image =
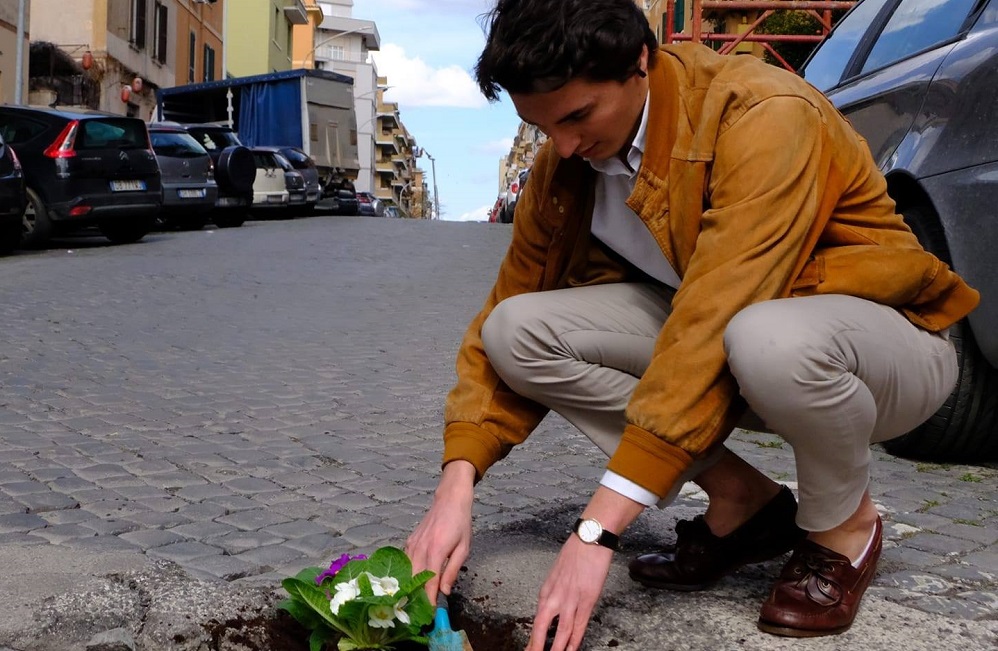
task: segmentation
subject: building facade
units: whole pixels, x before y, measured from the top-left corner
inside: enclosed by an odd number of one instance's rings
[[[176,0],[177,11],[175,85],[182,85],[223,79],[222,58],[224,42],[224,19],[226,10],[225,3],[239,0]]]
[[[155,89],[174,86],[176,78],[178,0],[32,0],[31,25],[32,40],[29,103],[42,104],[58,103],[85,106],[114,113],[150,119],[155,105]]]
[[[16,61],[19,3],[15,0],[0,3],[0,103],[13,103],[17,94],[16,83],[17,76]],[[23,26],[24,34],[22,45],[23,51],[21,91],[22,102],[28,100],[28,82],[30,34],[30,3],[25,2],[25,22]]]
[[[239,77],[291,70],[294,42],[294,27],[308,24],[308,13],[304,0],[234,0],[225,13],[225,28],[226,40],[224,56],[224,64],[227,77]]]

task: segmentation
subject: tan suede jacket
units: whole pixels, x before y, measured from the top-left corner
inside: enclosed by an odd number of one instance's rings
[[[933,255],[925,252],[899,216],[865,142],[821,94],[798,77],[749,57],[719,56],[704,46],[687,44],[661,47],[649,75],[650,101],[646,148],[629,205],[639,215],[682,280],[671,314],[658,337],[654,355],[626,410],[628,425],[608,468],[662,497],[694,458],[727,437],[745,408],[727,366],[721,337],[730,319],[747,305],[776,298],[820,294],[847,294],[898,308],[915,324],[932,332],[946,328],[971,312],[980,295]],[[595,171],[581,158],[560,159],[548,143],[540,152],[516,209],[512,241],[486,304],[469,326],[457,359],[458,381],[446,401],[444,463],[461,458],[475,465],[478,477],[527,437],[547,412],[546,408],[511,391],[492,370],[480,340],[481,325],[498,302],[520,293],[628,280],[633,271],[610,258],[590,234]]]

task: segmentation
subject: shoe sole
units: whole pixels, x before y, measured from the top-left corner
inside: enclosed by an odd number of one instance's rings
[[[832,629],[817,630],[796,628],[770,623],[760,619],[757,623],[758,628],[764,632],[783,637],[807,638],[836,635],[840,634],[848,630],[851,626],[852,622],[846,625]]]

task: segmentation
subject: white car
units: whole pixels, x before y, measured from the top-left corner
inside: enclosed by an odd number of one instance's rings
[[[289,193],[286,186],[284,168],[277,159],[273,152],[256,148],[252,150],[256,167],[256,175],[253,185],[253,209],[286,208],[289,203]]]

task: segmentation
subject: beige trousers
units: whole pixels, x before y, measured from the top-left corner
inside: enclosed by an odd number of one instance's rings
[[[906,434],[936,412],[955,386],[958,371],[955,350],[945,334],[934,334],[918,328],[893,309],[854,296],[830,295],[767,301],[747,307],[731,320],[723,337],[729,365],[750,408],[771,431],[785,439],[794,449],[800,502],[798,524],[806,530],[823,531],[839,525],[856,510],[869,481],[870,444]],[[483,326],[483,344],[493,366],[509,387],[561,414],[609,456],[615,450],[625,425],[624,410],[638,381],[649,365],[657,336],[670,312],[671,292],[646,284],[614,284],[524,294],[500,302]],[[698,461],[660,506],[672,500],[684,481],[691,479],[721,456],[716,452]]]

